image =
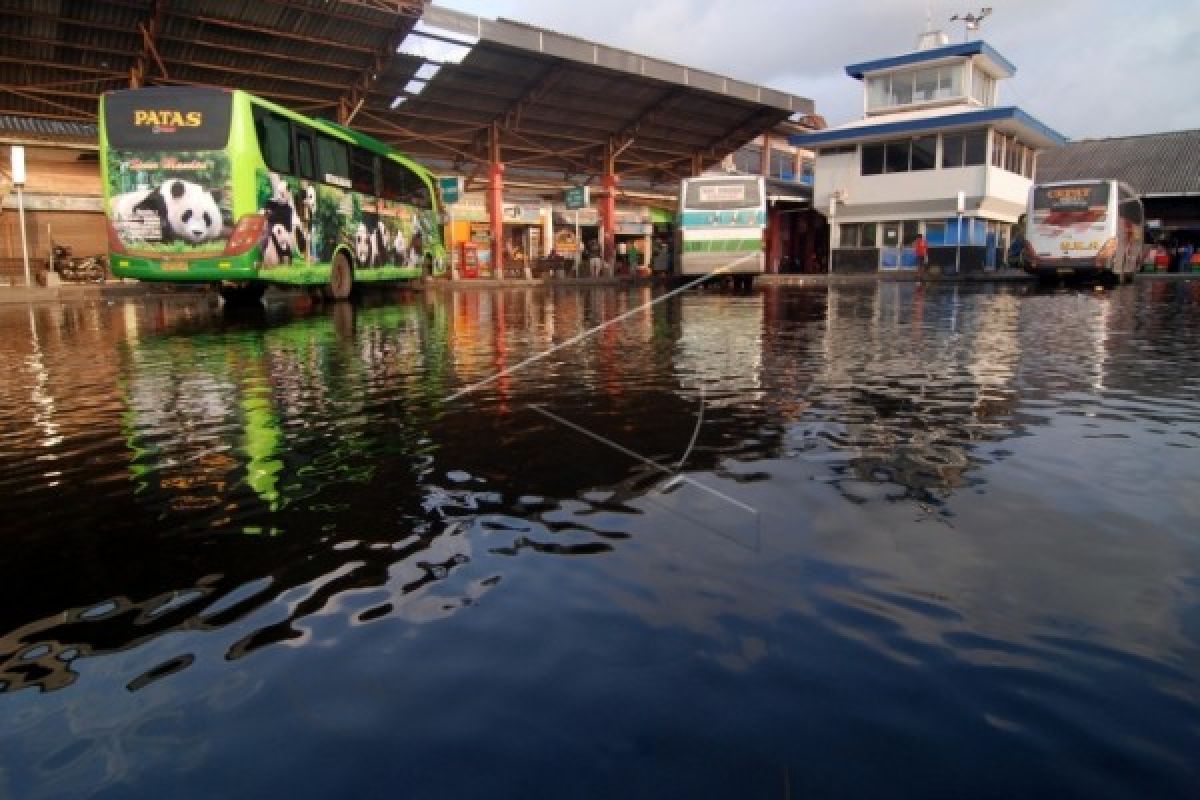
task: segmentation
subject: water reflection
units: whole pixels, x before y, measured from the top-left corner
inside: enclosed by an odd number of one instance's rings
[[[236,706],[273,720],[280,706],[304,711],[296,736],[316,747],[333,722],[415,755],[480,728],[456,693],[473,686],[509,730],[574,730],[564,741],[602,755],[589,794],[636,770],[638,746],[595,751],[641,725],[693,754],[712,750],[692,737],[718,720],[747,770],[716,774],[671,761],[673,787],[776,790],[758,777],[817,760],[846,760],[863,736],[928,744],[906,766],[990,751],[1046,784],[1078,790],[1101,755],[1172,791],[1196,777],[1184,754],[1200,728],[1200,544],[1192,531],[1200,510],[1194,484],[1200,425],[1200,298],[1188,284],[1099,293],[886,285],[736,295],[697,292],[658,303],[650,289],[411,293],[331,310],[292,299],[237,317],[182,298],[0,312],[0,471],[9,514],[0,546],[0,614],[0,700],[21,711],[0,733],[42,763],[60,795],[97,779],[86,763],[152,783],[173,747],[184,747],[197,770],[234,758],[217,736],[196,735]],[[880,787],[810,775],[817,795]],[[1052,753],[1066,747],[1089,755],[1057,778]],[[58,724],[76,696],[107,712]],[[532,363],[530,359],[627,313],[630,317]],[[125,759],[124,746],[147,757],[145,772]],[[1030,788],[1014,779],[997,785],[998,796]],[[521,786],[520,759],[499,759]],[[899,762],[882,770],[894,780],[908,773]],[[405,664],[403,683],[387,670]]]

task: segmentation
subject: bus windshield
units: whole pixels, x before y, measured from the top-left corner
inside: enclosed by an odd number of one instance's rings
[[[687,209],[700,210],[712,210],[758,208],[763,202],[760,191],[760,184],[757,178],[734,178],[697,181],[689,181],[686,185],[683,207]]]

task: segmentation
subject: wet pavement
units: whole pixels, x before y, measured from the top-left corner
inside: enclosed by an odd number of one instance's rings
[[[1090,797],[1196,797],[1200,791],[1200,311],[1200,282],[1145,283],[1108,292],[905,283],[663,295],[661,288],[571,287],[399,294],[331,308],[286,296],[255,312],[223,313],[195,297],[145,296],[0,311],[0,797]]]

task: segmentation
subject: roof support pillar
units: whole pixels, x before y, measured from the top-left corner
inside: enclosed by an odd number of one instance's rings
[[[802,271],[807,272],[811,271],[816,272],[817,262],[815,245],[817,232],[821,221],[819,215],[814,211],[809,210],[805,215],[805,227],[803,269]]]
[[[792,224],[793,215],[781,213],[780,209],[768,202],[768,209],[766,221],[766,250],[765,257],[766,263],[765,268],[767,273],[778,273],[782,246],[782,226]]]
[[[491,262],[494,276],[501,279],[504,275],[503,190],[503,181],[504,165],[501,158],[499,122],[493,122],[489,131],[489,145],[488,149],[489,167],[487,190],[487,208],[490,230]]]
[[[615,265],[615,204],[618,181],[618,177],[615,172],[616,152],[611,138],[605,147],[602,180],[603,194],[600,199],[599,212],[601,227],[601,257]]]

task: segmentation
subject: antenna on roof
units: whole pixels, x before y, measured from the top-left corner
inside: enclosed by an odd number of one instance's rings
[[[964,42],[969,40],[970,31],[979,31],[980,23],[993,12],[991,7],[983,7],[978,14],[969,12],[961,16],[957,14],[950,18],[951,22],[961,20],[964,24]]]
[[[934,29],[932,24],[933,4],[932,0],[928,0],[925,27],[924,31],[918,35],[916,50],[921,51],[935,49],[949,44],[949,38],[943,31]]]

